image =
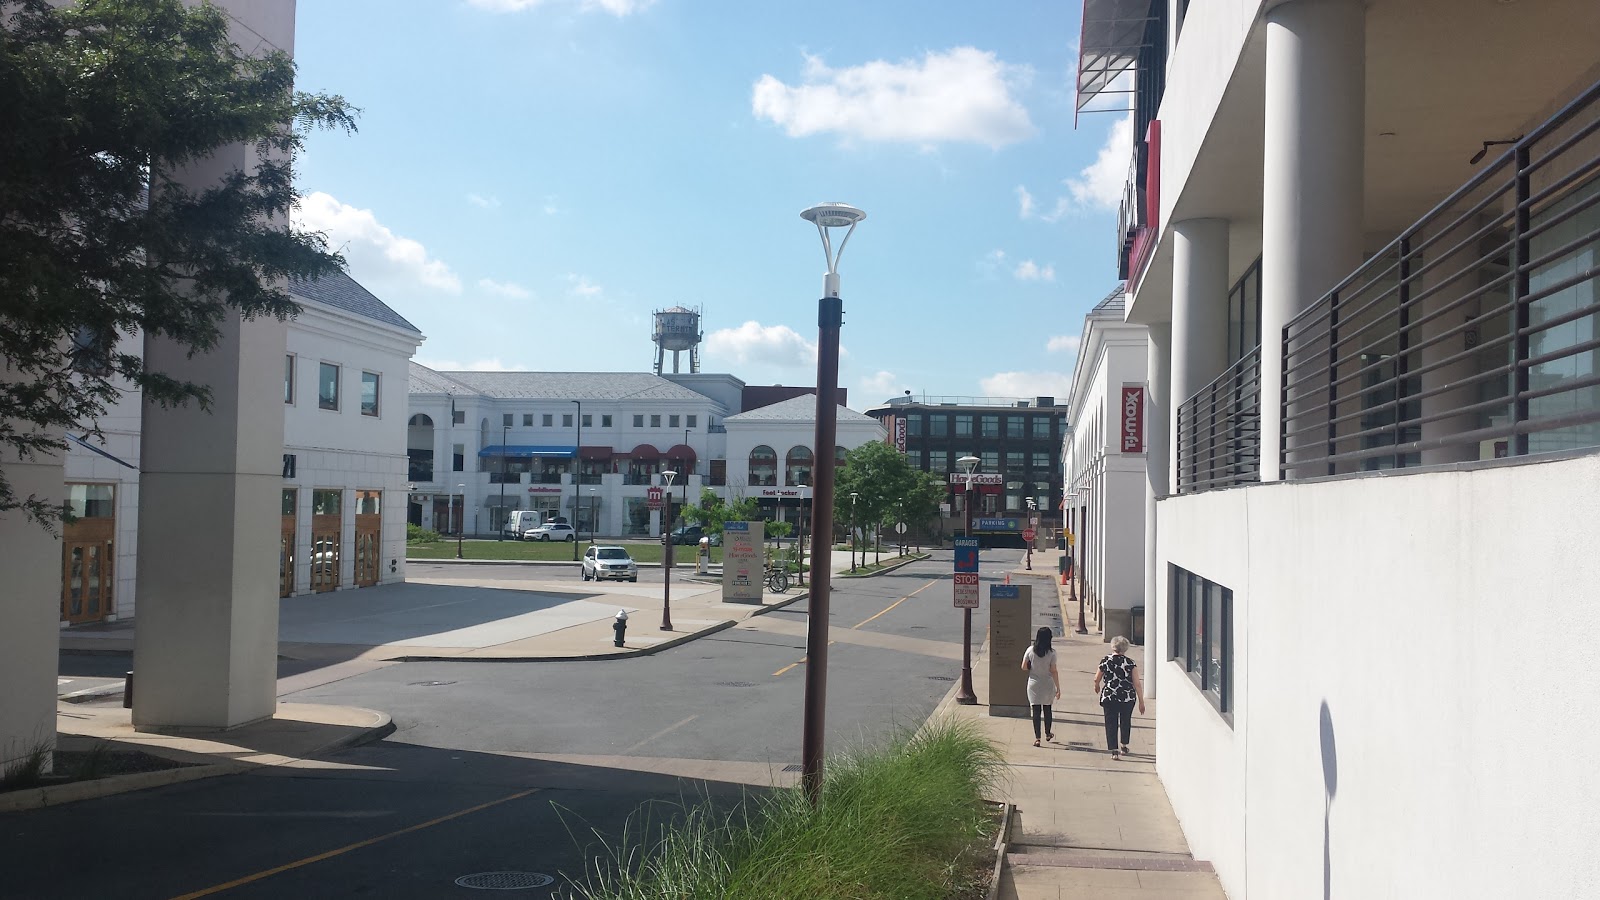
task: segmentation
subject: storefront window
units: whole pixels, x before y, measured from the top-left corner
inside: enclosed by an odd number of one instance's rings
[[[763,444],[752,449],[749,455],[749,485],[754,486],[777,486],[777,453],[770,447]]]
[[[74,484],[68,486],[68,505],[73,516],[79,518],[91,518],[112,517],[114,513],[114,485],[106,484]]]
[[[313,491],[313,515],[340,515],[342,508],[342,491],[337,489],[319,489]]]
[[[361,490],[356,492],[356,499],[357,503],[356,510],[356,515],[380,515],[381,499],[381,492],[374,490]]]

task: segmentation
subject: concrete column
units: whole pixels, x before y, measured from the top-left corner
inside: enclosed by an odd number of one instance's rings
[[[1315,302],[1362,261],[1365,9],[1361,0],[1291,0],[1266,13],[1267,33],[1264,120],[1261,411],[1261,481],[1281,479],[1282,331],[1288,321]],[[1307,424],[1302,411],[1290,409],[1291,428]]]
[[[1146,645],[1144,682],[1147,696],[1156,697],[1156,672],[1160,667],[1153,663],[1163,659],[1166,639],[1164,594],[1165,568],[1158,549],[1157,534],[1158,501],[1170,493],[1169,473],[1173,436],[1168,426],[1171,413],[1171,326],[1168,322],[1147,326],[1147,395],[1148,399],[1145,509],[1144,530],[1144,593]]]
[[[146,336],[145,357],[150,369],[211,387],[212,406],[203,412],[195,404],[168,410],[146,400],[143,410],[134,667],[138,674],[132,722],[138,730],[226,729],[272,716],[275,710],[278,621],[278,533],[284,417],[281,391],[286,325],[268,316],[247,321],[230,314],[220,324],[220,338],[211,352],[188,357],[188,348],[158,337]],[[295,4],[226,0],[222,3],[237,24],[233,38],[246,48],[272,46],[292,53]],[[203,190],[231,171],[250,169],[256,162],[255,148],[235,145],[177,172],[162,173],[191,190]]]
[[[1168,409],[1168,423],[1175,440],[1179,440],[1178,407],[1223,372],[1227,365],[1228,288],[1228,221],[1220,219],[1192,219],[1174,222],[1172,316],[1170,341],[1172,402]],[[1171,487],[1181,486],[1178,453],[1171,454]]]

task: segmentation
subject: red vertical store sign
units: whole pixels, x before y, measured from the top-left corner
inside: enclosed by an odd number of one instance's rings
[[[1122,453],[1141,453],[1145,451],[1143,420],[1144,416],[1144,388],[1139,385],[1125,385],[1121,388],[1121,402],[1119,415]]]

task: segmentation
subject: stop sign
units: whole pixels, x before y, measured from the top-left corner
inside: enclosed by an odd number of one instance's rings
[[[1025,541],[1032,542],[1036,536],[1036,530],[1032,528],[1028,528],[1023,530],[1022,534]]]

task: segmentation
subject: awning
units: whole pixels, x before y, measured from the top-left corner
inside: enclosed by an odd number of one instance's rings
[[[635,459],[659,459],[660,453],[653,445],[647,444],[642,444],[637,446],[627,455]]]
[[[1125,102],[1095,109],[1107,111],[1132,111],[1133,84],[1117,84],[1118,78],[1133,68],[1143,47],[1148,24],[1152,21],[1152,0],[1084,0],[1080,33],[1075,116],[1100,94],[1124,95]]]
[[[480,458],[505,456],[511,458],[572,458],[575,454],[575,448],[570,446],[506,445],[493,445],[482,448],[478,454]]]
[[[579,457],[585,459],[595,459],[602,460],[612,458],[614,452],[613,448],[606,446],[581,446],[579,449]]]
[[[685,444],[680,444],[674,446],[665,452],[664,456],[669,459],[681,459],[691,461],[697,460],[697,455],[694,449]]]

